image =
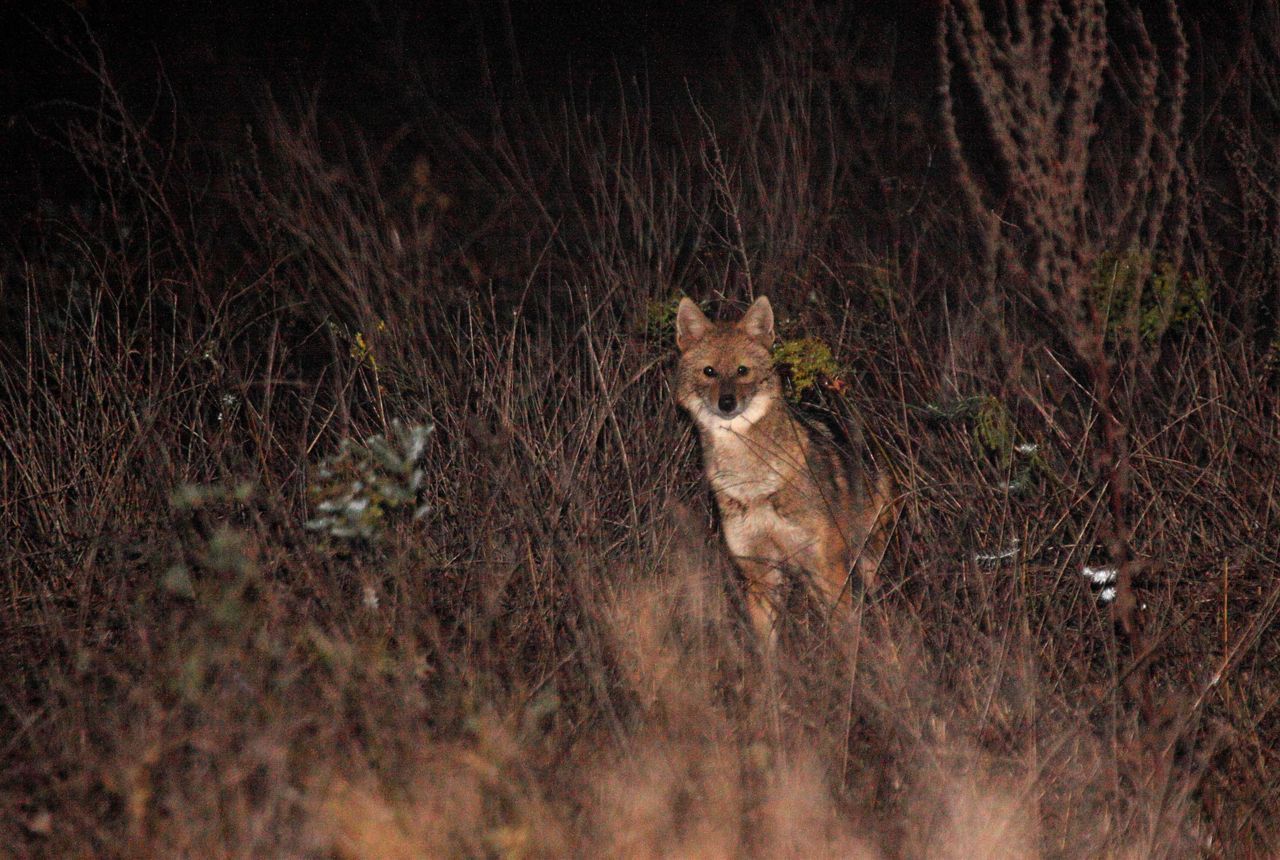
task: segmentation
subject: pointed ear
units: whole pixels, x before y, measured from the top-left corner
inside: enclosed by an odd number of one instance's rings
[[[774,315],[769,299],[765,296],[759,296],[740,320],[738,324],[742,330],[767,348],[772,346],[775,338],[774,329]]]
[[[683,352],[689,349],[707,333],[712,326],[711,322],[694,302],[685,296],[679,303],[676,319],[676,340],[678,349]]]

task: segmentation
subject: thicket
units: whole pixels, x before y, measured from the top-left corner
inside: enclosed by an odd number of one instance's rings
[[[75,51],[101,98],[68,114],[51,141],[78,159],[85,193],[35,209],[4,253],[0,359],[0,843],[15,856],[867,856],[1264,856],[1279,849],[1277,434],[1280,15],[1259,4],[1228,46],[1196,35],[1171,4],[954,2],[937,8],[933,100],[905,97],[889,42],[855,40],[856,14],[821,7],[776,14],[768,43],[729,80],[658,108],[633,81],[558,104],[508,97],[459,119],[429,102],[388,140],[371,140],[315,103],[263,100],[244,138],[215,150],[189,134],[177,99],[132,104],[87,36]],[[906,511],[882,588],[830,620],[799,596],[775,672],[763,671],[701,475],[693,431],[671,402],[671,298],[683,293],[726,315],[761,293],[772,297],[798,399],[856,416],[871,455],[901,473]]]

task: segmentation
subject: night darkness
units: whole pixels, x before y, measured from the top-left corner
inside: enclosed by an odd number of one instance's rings
[[[0,7],[0,856],[26,857],[1251,857],[1280,855],[1280,112],[1280,6],[1273,2],[660,2],[75,3]]]

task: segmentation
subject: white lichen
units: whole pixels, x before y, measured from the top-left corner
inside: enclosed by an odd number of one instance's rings
[[[1020,539],[1014,538],[1008,547],[991,552],[980,552],[973,555],[974,561],[980,564],[989,565],[996,565],[1004,561],[1014,558],[1017,554],[1020,548]]]
[[[404,426],[399,420],[393,422],[388,438],[375,434],[361,443],[346,439],[341,443],[338,453],[322,462],[314,471],[315,481],[309,489],[317,516],[305,522],[306,529],[324,533],[333,538],[369,542],[376,540],[392,512],[412,506],[414,520],[422,518],[431,509],[420,498],[426,474],[419,464],[425,454],[433,429],[431,425]]]

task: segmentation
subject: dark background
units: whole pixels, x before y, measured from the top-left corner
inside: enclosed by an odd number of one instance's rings
[[[733,72],[750,71],[769,28],[767,7],[754,2],[537,2],[201,3],[17,3],[0,9],[0,119],[4,124],[0,217],[14,217],[43,196],[70,193],[79,179],[53,143],[58,125],[80,106],[92,106],[99,98],[99,84],[75,57],[100,46],[113,82],[132,105],[173,98],[180,121],[211,144],[231,142],[254,122],[256,108],[266,97],[315,99],[322,115],[354,124],[376,137],[393,131],[423,107],[423,98],[461,118],[498,100],[551,101],[578,98],[625,81],[641,81],[657,107],[688,113],[688,91],[710,100]],[[857,11],[848,36],[853,50],[891,52],[900,85],[923,98],[931,80],[934,3],[869,3]]]

